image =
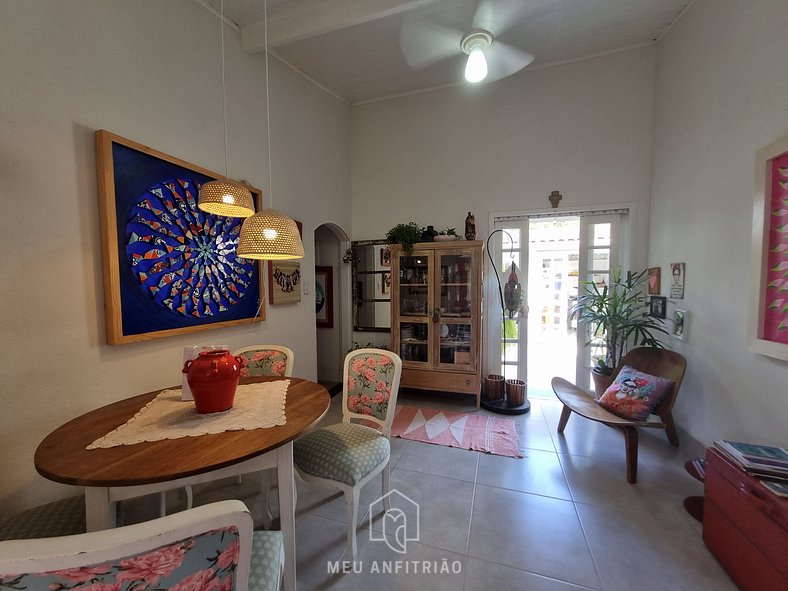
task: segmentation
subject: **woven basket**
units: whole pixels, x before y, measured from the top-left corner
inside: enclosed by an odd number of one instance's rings
[[[485,379],[485,387],[486,395],[489,400],[501,400],[504,395],[504,375],[489,374]]]

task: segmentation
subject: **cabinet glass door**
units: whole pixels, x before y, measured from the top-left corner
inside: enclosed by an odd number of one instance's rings
[[[399,255],[399,333],[400,349],[399,354],[403,361],[413,366],[426,366],[431,363],[430,338],[430,320],[433,309],[431,302],[430,278],[432,271],[432,253],[414,251],[411,256]]]
[[[437,355],[438,367],[445,369],[469,370],[475,367],[472,343],[476,337],[473,333],[473,324],[471,320],[471,312],[474,308],[473,294],[472,257],[470,252],[452,250],[437,253],[439,264],[439,275],[438,279],[440,303],[439,312],[439,324],[436,328],[438,345]]]

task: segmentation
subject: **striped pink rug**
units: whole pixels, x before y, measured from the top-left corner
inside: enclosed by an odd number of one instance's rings
[[[392,436],[446,446],[486,452],[492,454],[518,458],[523,457],[518,448],[518,438],[514,420],[480,413],[469,414],[404,405],[398,406],[392,427]]]

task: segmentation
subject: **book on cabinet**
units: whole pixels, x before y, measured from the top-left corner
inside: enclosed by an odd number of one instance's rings
[[[482,241],[458,241],[451,242],[431,242],[415,244],[411,253],[406,254],[400,245],[392,247],[392,345],[403,361],[401,387],[475,395],[479,407],[481,383],[481,295]]]

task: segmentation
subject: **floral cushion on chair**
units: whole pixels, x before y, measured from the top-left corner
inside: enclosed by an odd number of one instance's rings
[[[385,420],[395,371],[395,367],[390,357],[377,354],[365,354],[352,359],[349,364],[347,379],[347,407],[351,412],[369,415],[381,420]]]
[[[208,589],[216,591],[232,591],[235,587],[235,573],[239,557],[239,536],[237,528],[229,527],[208,532],[142,553],[114,560],[82,567],[54,571],[33,573],[0,573],[0,589],[25,589],[29,591],[63,591],[72,590],[99,591],[129,591],[145,589],[167,589],[177,591],[190,591],[194,589]]]
[[[283,351],[273,350],[266,350],[248,351],[237,355],[241,360],[241,370],[240,374],[242,377],[253,376],[284,376],[287,366],[287,356]]]
[[[620,371],[614,382],[607,389],[598,401],[601,406],[614,414],[633,421],[645,421],[654,409],[674,385],[673,381],[665,378],[653,376],[639,371],[629,366],[624,366]]]

